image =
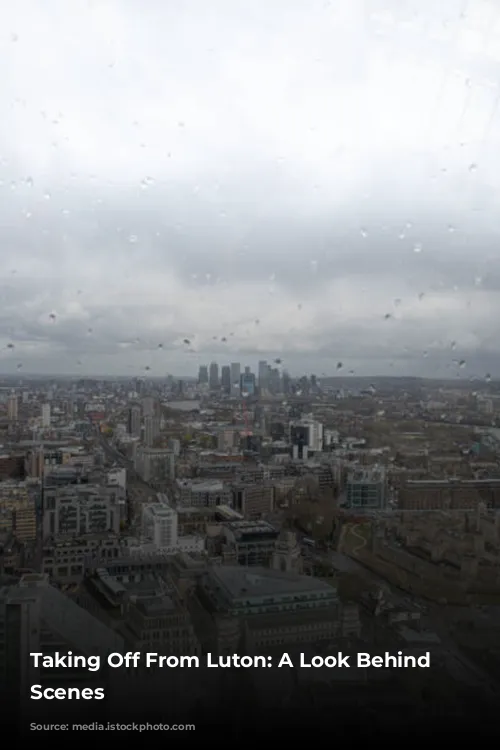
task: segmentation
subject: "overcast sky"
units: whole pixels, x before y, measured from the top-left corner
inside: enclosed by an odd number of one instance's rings
[[[334,373],[338,362],[360,375],[391,374],[474,377],[500,376],[500,340],[496,334],[500,312],[500,8],[496,0],[318,0],[149,0],[143,3],[132,0],[18,0],[3,7],[0,34],[1,99],[0,104],[0,371],[5,372],[116,374],[195,374],[202,363],[281,358],[292,373]]]

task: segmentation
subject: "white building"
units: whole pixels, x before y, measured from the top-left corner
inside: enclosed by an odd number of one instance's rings
[[[320,452],[323,450],[323,424],[311,418],[305,418],[290,423],[290,441],[296,450],[293,454],[298,453],[297,457],[304,458],[308,457],[303,453]]]
[[[178,512],[170,506],[167,495],[159,493],[157,496],[158,502],[145,505],[142,510],[142,529],[143,543],[131,551],[132,554],[144,555],[157,553],[174,554],[181,552],[199,554],[205,550],[205,542],[203,538],[194,535],[186,536],[178,536]]]
[[[51,407],[50,403],[44,403],[42,407],[41,419],[43,428],[49,428],[51,424]]]
[[[144,538],[151,542],[158,548],[173,548],[177,547],[178,537],[178,519],[177,512],[172,508],[161,503],[151,503],[143,506],[142,513],[142,531]]]

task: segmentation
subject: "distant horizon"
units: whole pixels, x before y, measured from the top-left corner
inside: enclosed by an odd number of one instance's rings
[[[27,372],[22,375],[10,373],[0,373],[0,380],[10,381],[14,380],[21,381],[27,379],[54,380],[68,379],[81,380],[124,380],[165,381],[170,378],[176,381],[192,381],[197,382],[197,375],[179,375],[167,374],[162,376],[147,374],[116,374],[112,375],[71,373],[45,373]],[[453,378],[403,375],[385,375],[381,374],[363,375],[350,374],[342,375],[328,375],[316,376],[318,382],[329,381],[345,382],[362,381],[417,381],[465,385],[482,384],[486,386],[500,382],[500,378],[483,379],[479,378],[469,378],[457,376]],[[309,378],[316,373],[306,373],[296,374],[288,373],[293,381],[305,376]]]

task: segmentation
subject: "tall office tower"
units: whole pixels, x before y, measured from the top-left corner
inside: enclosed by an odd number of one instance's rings
[[[157,438],[160,433],[160,419],[156,417],[152,416],[146,417],[144,422],[145,428],[144,442],[147,447],[152,447],[156,438]]]
[[[254,396],[256,388],[255,387],[255,374],[252,373],[249,367],[245,367],[245,372],[241,375],[240,382],[240,390],[243,396]]]
[[[9,421],[14,422],[18,421],[18,400],[17,395],[13,393],[9,396],[7,404],[7,416]]]
[[[209,385],[211,389],[218,388],[219,384],[219,368],[217,363],[214,362],[210,364],[209,373]]]
[[[51,423],[51,407],[50,403],[46,403],[42,405],[42,428],[49,428]]]
[[[137,405],[130,407],[128,414],[128,421],[127,428],[128,432],[131,436],[138,437],[140,436],[141,424],[141,408]]]
[[[142,405],[143,415],[145,418],[154,416],[155,408],[155,400],[152,396],[148,396],[142,399]]]
[[[229,393],[231,389],[231,370],[230,366],[226,365],[221,368],[221,385],[225,392]]]
[[[241,368],[240,363],[231,363],[230,367],[231,377],[231,385],[232,391],[235,391],[239,392],[240,384],[241,372]]]
[[[289,373],[285,370],[283,373],[283,393],[286,395],[290,394],[291,390],[291,379]]]
[[[199,369],[198,380],[198,384],[202,385],[207,384],[208,384],[209,381],[208,370],[207,366],[203,365],[201,365]]]
[[[268,381],[269,370],[268,366],[267,361],[259,361],[258,366],[258,382],[259,388],[266,388]]]

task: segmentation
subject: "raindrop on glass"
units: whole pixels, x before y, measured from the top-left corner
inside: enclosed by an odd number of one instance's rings
[[[133,244],[137,243],[138,239],[139,238],[135,235],[133,234],[129,236],[129,241],[132,245]]]
[[[475,163],[471,163],[469,166],[469,171],[472,172],[477,170],[477,164]]]
[[[418,254],[422,252],[422,244],[420,243],[415,243],[415,244],[413,247],[413,251]]]
[[[492,379],[490,374],[488,372],[485,377],[486,382],[491,382],[491,378]]]
[[[364,238],[366,238],[368,235],[368,233],[366,229],[365,228],[361,228],[360,231],[361,236]]]
[[[33,187],[33,178],[29,176],[29,177],[26,178],[26,185],[29,187]]]
[[[448,225],[448,232],[450,233],[454,233],[455,231],[455,227],[452,225]]]
[[[44,199],[46,200],[50,200],[51,198],[51,196],[49,192],[45,192],[44,195]]]
[[[459,367],[463,369],[466,365],[466,361],[465,360],[461,360],[459,363]]]

